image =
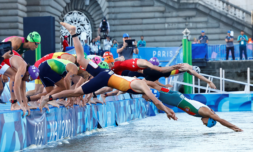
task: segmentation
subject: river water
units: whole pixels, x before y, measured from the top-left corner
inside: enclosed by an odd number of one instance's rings
[[[149,117],[141,120],[137,120],[127,123],[122,124],[117,127],[103,129],[94,133],[89,135],[85,134],[79,135],[66,141],[49,143],[48,145],[42,148],[33,149],[24,151],[40,152],[41,151],[52,152],[56,151],[65,152],[75,151],[86,152],[103,152],[107,151],[120,152],[171,152],[183,151],[192,152],[190,151],[205,152],[211,151],[222,152],[253,151],[253,112],[219,112],[217,113],[221,118],[225,119],[243,129],[245,132],[235,132],[217,123],[216,126],[210,129],[203,125],[201,120],[198,118],[190,116],[184,113],[177,113],[178,121],[168,120],[165,114],[159,114],[154,117]]]

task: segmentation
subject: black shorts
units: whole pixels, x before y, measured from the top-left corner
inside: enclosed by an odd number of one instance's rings
[[[135,77],[133,76],[137,77],[145,77],[145,75],[138,72],[131,71],[127,70],[125,70],[120,74],[123,76]]]
[[[56,85],[54,84],[56,83],[62,79],[63,77],[51,69],[51,68],[48,64],[47,62],[44,62],[40,64],[39,68],[40,72],[39,71],[39,76],[41,80],[43,85],[45,86],[43,87],[48,87]]]
[[[86,71],[92,75],[94,77],[95,77],[101,72],[105,71],[106,70],[99,67],[99,66],[91,61],[90,61],[88,65],[87,66]]]
[[[110,78],[113,73],[113,71],[109,70],[105,70],[101,72],[92,79],[86,83],[81,86],[84,94],[86,94],[94,92],[98,90],[103,87],[108,86],[108,82]]]

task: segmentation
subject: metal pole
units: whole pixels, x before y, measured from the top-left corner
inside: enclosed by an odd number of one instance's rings
[[[222,92],[222,68],[220,68],[220,92]]]
[[[226,91],[225,90],[225,70],[223,70],[223,91],[222,92]]]
[[[200,85],[200,79],[198,79],[198,86],[201,86]],[[200,88],[198,87],[198,93],[200,93]]]
[[[193,74],[192,76],[192,83],[193,85],[192,90],[193,88],[192,93],[195,94],[195,78]]]
[[[248,93],[250,93],[250,68],[248,66],[247,71],[247,81],[248,87],[247,85],[248,89]]]

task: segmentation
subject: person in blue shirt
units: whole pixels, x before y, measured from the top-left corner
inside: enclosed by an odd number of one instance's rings
[[[141,36],[141,40],[138,41],[137,46],[138,47],[146,47],[146,41],[144,40],[144,36]]]
[[[112,48],[117,48],[118,46],[118,42],[114,39],[113,41]]]
[[[87,45],[88,42],[86,38],[85,43],[83,47],[84,48],[84,52],[88,55],[90,54],[90,48],[88,44]]]
[[[229,54],[230,49],[231,51],[233,60],[235,60],[234,50],[234,46],[233,41],[234,41],[234,37],[229,34],[232,32],[228,31],[227,34],[226,38],[225,36],[226,48],[226,60],[228,60]]]
[[[207,45],[208,41],[208,36],[205,35],[205,31],[203,29],[201,32],[201,36],[199,36],[198,43],[202,44],[206,43]]]
[[[244,50],[245,60],[247,60],[247,46],[246,48],[247,45],[248,37],[245,35],[243,29],[241,32],[241,35],[239,35],[237,41],[239,42],[240,56],[241,61],[242,59],[242,53]]]

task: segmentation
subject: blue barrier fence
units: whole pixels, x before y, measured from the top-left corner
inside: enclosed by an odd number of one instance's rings
[[[99,128],[103,128],[111,126],[116,126],[121,123],[126,122],[137,119],[142,119],[149,116],[154,116],[158,113],[156,108],[152,103],[144,101],[142,98],[138,98],[134,99],[130,99],[117,101],[110,101],[105,105],[100,104],[96,104],[88,105],[85,107],[74,106],[74,108],[66,109],[65,107],[55,108],[50,108],[50,112],[46,112],[45,110],[41,113],[38,109],[32,110],[30,116],[22,117],[22,111],[0,111],[0,152],[9,151],[16,151],[21,150],[32,145],[40,146],[52,141],[57,141],[62,140],[68,137],[72,137],[84,132]]]
[[[208,57],[207,57],[209,61],[221,61],[226,60],[226,45],[224,44],[220,44],[222,45],[208,45]],[[253,44],[247,44],[247,52],[248,60],[252,60],[253,58]],[[235,44],[234,46],[235,52],[235,60],[240,60],[240,55],[239,44]],[[229,59],[230,60],[232,60],[232,55],[230,50]],[[243,60],[245,60],[244,54],[243,56]]]
[[[198,101],[204,104],[209,106],[212,109],[217,112],[225,112],[244,111],[253,111],[253,94],[184,94],[185,97],[189,99]],[[180,109],[172,106],[166,105],[167,106],[174,110],[176,112],[184,112]]]

